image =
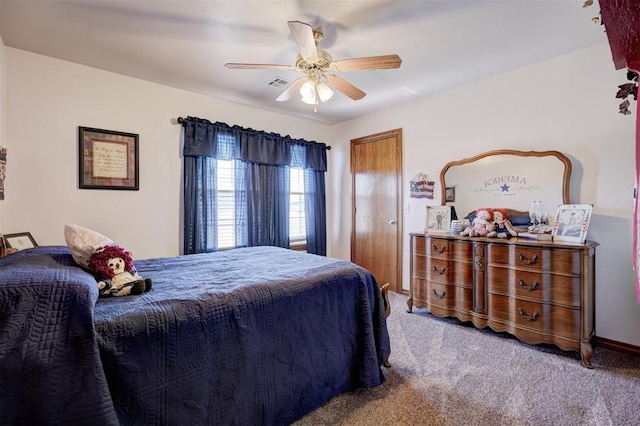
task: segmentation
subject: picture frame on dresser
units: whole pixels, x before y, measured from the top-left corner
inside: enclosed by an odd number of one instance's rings
[[[18,250],[18,251],[27,249],[37,247],[38,245],[35,240],[29,232],[20,232],[22,233],[4,234],[4,241],[6,242],[7,248],[12,248]]]
[[[448,234],[450,229],[451,219],[451,206],[426,206],[425,221],[425,233],[438,234]]]
[[[552,239],[557,242],[565,242],[583,244],[586,240],[587,233],[591,217],[593,205],[589,204],[562,204],[558,206],[552,230]]]

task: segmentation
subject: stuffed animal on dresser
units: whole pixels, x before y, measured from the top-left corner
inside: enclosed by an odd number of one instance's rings
[[[466,236],[475,237],[477,236],[482,237],[486,236],[493,231],[493,225],[491,221],[492,215],[490,209],[482,208],[476,210],[476,215],[472,222],[470,227],[468,227],[461,232],[460,233],[461,236]]]
[[[502,208],[495,208],[492,212],[492,216],[493,230],[487,234],[487,237],[492,238],[499,238],[503,239],[517,236],[517,232],[513,227],[509,219],[508,220],[506,209]]]

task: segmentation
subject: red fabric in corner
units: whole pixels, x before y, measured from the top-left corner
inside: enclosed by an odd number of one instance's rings
[[[634,228],[633,249],[634,261],[635,283],[637,301],[640,305],[640,218],[640,196],[639,192],[640,176],[640,113],[638,110],[640,103],[636,101],[635,109],[636,115],[636,164],[635,171],[636,175],[635,190],[636,189],[634,207]],[[634,71],[640,74],[640,58],[639,60],[633,61],[627,64],[629,70]]]

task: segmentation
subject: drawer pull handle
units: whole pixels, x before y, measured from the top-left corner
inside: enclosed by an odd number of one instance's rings
[[[532,316],[530,316],[526,315],[523,309],[524,308],[518,307],[517,309],[519,314],[526,320],[529,321],[536,321],[539,315],[540,314],[536,311],[534,311]]]
[[[521,287],[527,291],[532,291],[537,289],[539,285],[539,282],[534,280],[531,286],[526,285],[522,279],[519,279],[518,282]]]
[[[438,294],[434,288],[432,291],[435,296],[439,299],[443,299],[445,297],[446,293],[447,292],[443,290],[441,294]]]
[[[441,254],[446,250],[446,245],[441,246],[441,248],[439,248],[434,244],[432,244],[432,249],[433,251],[438,253]]]
[[[433,272],[438,274],[441,275],[446,271],[446,266],[443,266],[441,270],[438,270],[436,266],[434,265],[432,268]]]
[[[525,264],[528,265],[532,265],[536,263],[538,259],[538,256],[536,255],[532,255],[534,256],[530,259],[526,259],[525,257],[522,253],[518,253],[518,256],[521,261]]]

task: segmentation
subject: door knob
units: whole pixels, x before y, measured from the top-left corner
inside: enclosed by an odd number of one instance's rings
[[[395,219],[391,219],[386,222],[391,225],[392,225],[396,224],[396,220]]]

